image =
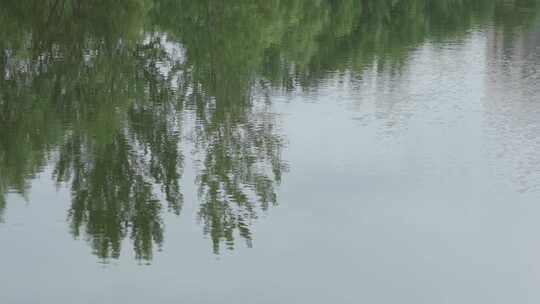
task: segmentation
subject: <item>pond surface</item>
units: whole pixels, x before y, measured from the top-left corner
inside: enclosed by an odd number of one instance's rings
[[[540,2],[532,0],[341,0],[238,1],[192,0],[71,1],[28,0],[0,2],[0,303],[53,303],[540,303],[540,264]]]

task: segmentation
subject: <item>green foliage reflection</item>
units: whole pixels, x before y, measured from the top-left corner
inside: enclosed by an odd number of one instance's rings
[[[0,216],[5,204],[5,194],[10,190],[25,195],[33,177],[48,164],[53,164],[55,181],[70,185],[72,196],[68,217],[73,236],[87,238],[95,254],[102,259],[119,258],[123,239],[130,238],[137,259],[150,260],[155,247],[162,247],[164,236],[163,213],[165,209],[179,215],[183,201],[180,184],[184,163],[183,133],[186,125],[193,126],[192,139],[198,162],[196,182],[200,200],[198,215],[205,233],[211,237],[213,252],[219,253],[222,245],[233,248],[236,234],[251,245],[251,223],[258,215],[277,203],[276,190],[287,167],[281,156],[284,146],[284,136],[280,134],[269,96],[272,90],[292,91],[315,88],[326,79],[345,73],[360,77],[365,69],[374,66],[399,71],[411,49],[424,42],[463,37],[475,26],[493,23],[499,26],[523,26],[533,19],[536,1],[450,0],[293,0],[289,1],[138,0],[114,1],[27,0],[23,1],[3,1],[0,5],[0,184]]]

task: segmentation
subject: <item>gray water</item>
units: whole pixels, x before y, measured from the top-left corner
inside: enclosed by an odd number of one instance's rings
[[[42,0],[0,4],[0,124],[0,303],[491,303],[538,303],[540,299],[540,124],[540,8],[537,1],[384,1],[230,1],[136,0],[126,3],[80,3]]]

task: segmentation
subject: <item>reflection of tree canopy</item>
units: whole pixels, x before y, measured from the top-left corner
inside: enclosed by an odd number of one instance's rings
[[[397,69],[410,49],[428,39],[435,40],[461,35],[477,24],[483,24],[535,1],[449,0],[348,0],[236,1],[147,0],[78,2],[67,0],[4,1],[0,6],[0,202],[0,212],[5,204],[4,194],[10,190],[25,194],[29,181],[50,161],[54,161],[54,175],[57,181],[71,184],[72,200],[69,217],[73,234],[78,237],[83,230],[98,257],[119,257],[122,239],[131,238],[137,258],[151,259],[153,245],[161,246],[163,240],[162,199],[170,211],[179,214],[183,202],[179,184],[183,165],[181,146],[182,126],[187,123],[194,125],[193,137],[199,161],[197,181],[201,203],[198,215],[217,253],[223,241],[232,248],[236,232],[250,244],[250,222],[276,201],[276,189],[285,167],[281,157],[283,138],[276,129],[276,119],[265,96],[269,89],[311,88],[332,75],[349,71],[359,75],[368,66],[375,63]],[[192,113],[195,118],[189,123],[184,113]]]
[[[88,5],[63,1],[35,1],[28,7],[15,4],[2,9],[15,18],[5,21],[17,23],[14,28],[20,32],[11,39],[3,39],[1,63],[3,72],[1,104],[3,108],[2,121],[10,126],[2,129],[2,170],[8,172],[7,187],[24,192],[26,179],[36,172],[52,157],[56,158],[55,175],[59,182],[70,182],[73,196],[69,217],[74,235],[78,236],[82,226],[96,253],[102,258],[119,256],[121,240],[128,235],[133,241],[137,258],[150,259],[153,243],[161,245],[163,229],[160,217],[161,204],[153,190],[153,184],[161,185],[170,209],[178,213],[181,205],[178,177],[181,170],[182,158],[178,150],[177,109],[172,102],[169,81],[156,71],[158,62],[166,59],[153,40],[143,41],[140,21],[145,6],[135,0],[126,5]]]

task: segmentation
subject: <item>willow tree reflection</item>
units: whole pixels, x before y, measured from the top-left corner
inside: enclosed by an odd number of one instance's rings
[[[85,233],[90,239],[95,253],[103,258],[120,256],[120,241],[128,234],[133,243],[136,258],[151,259],[153,244],[161,246],[163,239],[163,226],[161,218],[162,204],[153,188],[155,184],[160,187],[170,210],[179,215],[182,202],[179,183],[182,167],[182,156],[179,150],[180,138],[180,116],[181,104],[175,102],[171,87],[172,82],[158,71],[159,62],[169,59],[155,39],[146,43],[118,48],[114,47],[99,51],[99,60],[105,60],[104,68],[86,69],[88,78],[84,78],[79,89],[75,90],[80,98],[90,98],[69,112],[79,117],[69,120],[75,123],[65,135],[61,144],[54,174],[59,182],[71,182],[73,197],[70,218],[73,234],[78,237],[81,227],[85,227]],[[98,79],[97,87],[92,87],[93,79]],[[111,66],[121,69],[112,71],[106,69]],[[121,61],[112,64],[106,60]]]
[[[196,114],[194,133],[196,154],[200,160],[197,181],[201,203],[199,213],[205,232],[212,240],[214,252],[218,253],[223,241],[232,249],[236,231],[250,246],[251,240],[250,223],[260,211],[265,211],[271,205],[276,203],[276,185],[280,183],[285,164],[281,158],[283,139],[275,128],[276,120],[271,111],[271,106],[263,101],[255,100],[257,74],[262,61],[262,55],[274,38],[269,37],[271,25],[285,10],[273,2],[257,4],[249,1],[242,1],[236,6],[214,1],[178,1],[178,7],[185,11],[170,30],[172,39],[177,39],[186,49],[185,65],[190,72],[182,85],[185,107]],[[262,14],[252,14],[255,9],[260,9]]]
[[[127,5],[94,5],[74,3],[69,1],[36,1],[30,4],[31,10],[20,4],[6,5],[5,10],[9,12],[7,22],[22,23],[16,27],[21,31],[11,39],[4,39],[2,92],[3,122],[10,124],[3,139],[3,169],[7,171],[7,187],[23,192],[27,179],[49,161],[55,162],[54,175],[58,182],[71,183],[72,197],[69,219],[74,236],[85,235],[100,258],[119,257],[121,241],[127,236],[132,240],[136,257],[140,259],[151,259],[153,245],[161,246],[163,240],[162,205],[152,185],[161,185],[170,209],[179,214],[181,202],[178,180],[182,167],[182,156],[177,148],[180,139],[175,121],[178,113],[167,94],[171,85],[155,68],[166,57],[152,41],[143,41],[146,37],[141,30],[146,10],[143,2],[132,1]],[[121,23],[114,22],[118,16],[125,16]],[[55,25],[48,25],[52,19]]]
[[[456,0],[433,1],[309,0],[277,1],[236,0],[228,3],[208,0],[133,0],[125,2],[8,1],[0,4],[0,69],[0,212],[5,204],[4,193],[14,190],[24,195],[31,179],[48,164],[53,164],[55,181],[71,185],[72,199],[68,217],[73,235],[87,237],[96,255],[104,259],[120,257],[122,240],[130,238],[137,259],[151,259],[154,248],[162,246],[164,230],[162,216],[165,209],[179,215],[183,201],[180,184],[184,163],[182,134],[187,126],[194,126],[191,136],[198,161],[196,182],[200,201],[198,216],[212,241],[213,252],[218,253],[223,244],[232,249],[237,234],[251,245],[250,222],[276,202],[276,190],[287,167],[281,156],[284,144],[269,96],[273,90],[289,91],[316,88],[324,80],[346,72],[360,78],[365,68],[374,65],[398,70],[412,48],[428,39],[434,41],[462,35],[477,24],[484,24],[528,1]]]

